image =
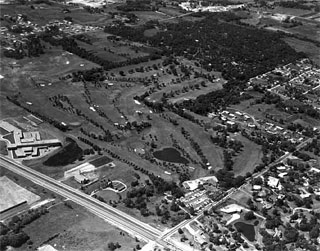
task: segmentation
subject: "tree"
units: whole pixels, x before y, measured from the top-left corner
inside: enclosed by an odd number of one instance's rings
[[[252,220],[256,218],[256,217],[253,212],[254,211],[247,211],[249,212],[245,213],[244,218],[246,220]]]
[[[320,225],[318,224],[316,225],[315,225],[309,233],[309,235],[311,239],[315,239],[319,237]]]
[[[9,230],[9,228],[1,222],[0,223],[0,235],[5,235]]]
[[[299,234],[298,230],[294,229],[296,228],[290,227],[288,228],[286,228],[284,232],[284,236],[287,240],[289,243],[294,242],[296,242],[298,238]]]
[[[263,181],[261,177],[257,177],[259,178],[255,178],[253,181],[253,185],[262,185],[263,183]]]
[[[180,210],[179,205],[175,202],[177,201],[173,200],[171,205],[170,210],[176,212]]]
[[[117,249],[117,245],[115,243],[111,242],[109,242],[108,245],[109,250],[113,251]]]

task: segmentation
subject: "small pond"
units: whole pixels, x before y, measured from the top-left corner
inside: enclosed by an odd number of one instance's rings
[[[164,149],[154,152],[153,155],[156,158],[163,161],[171,162],[184,164],[188,164],[189,162],[186,158],[182,157],[180,152],[174,148],[164,148]]]
[[[236,222],[234,225],[238,231],[242,233],[248,240],[252,242],[253,241],[255,240],[255,232],[254,225],[245,223],[243,222]]]

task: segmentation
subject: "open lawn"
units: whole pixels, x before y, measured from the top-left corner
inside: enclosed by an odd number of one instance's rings
[[[2,211],[21,203],[25,201],[29,204],[31,204],[35,202],[41,198],[37,195],[31,192],[20,186],[6,176],[2,176],[1,178],[0,176],[0,193],[1,197],[0,206],[0,211]]]
[[[229,198],[231,199],[238,204],[242,206],[247,207],[247,202],[249,198],[250,198],[252,197],[240,190],[235,193],[233,193],[233,195]]]
[[[289,15],[296,16],[303,16],[309,14],[313,12],[312,10],[308,10],[292,8],[288,8],[277,6],[272,9],[267,10],[273,13],[277,13]]]
[[[118,201],[119,199],[119,195],[116,193],[112,191],[108,190],[103,190],[99,191],[96,195],[101,197],[107,202],[111,201],[110,200],[114,201]]]
[[[159,12],[155,11],[135,11],[131,12],[134,13],[139,19],[138,25],[143,24],[147,22],[147,21],[154,20],[161,20],[169,17],[164,13]]]
[[[7,146],[7,142],[6,142],[2,140],[0,140],[0,154],[7,155],[8,155]]]
[[[250,99],[248,100],[243,101],[239,104],[235,105],[231,106],[231,107],[240,111],[242,111],[250,115],[255,117],[255,119],[266,119],[264,114],[269,114],[276,115],[280,117],[285,120],[286,119],[290,117],[290,114],[283,112],[280,111],[275,108],[275,105],[269,105],[264,103],[260,104],[254,104],[254,99]]]
[[[26,193],[30,198],[37,199],[40,197],[42,199],[50,199],[54,198],[58,200],[62,197],[46,189],[39,186],[27,179],[12,172],[5,168],[0,166],[0,177],[6,177],[11,180],[9,184],[14,183],[15,183],[17,187],[13,187],[9,186],[4,188],[5,189],[10,189],[18,191],[25,191],[22,193]],[[17,197],[10,198],[10,193],[13,197],[15,191],[3,195],[1,192],[1,201],[3,204],[2,198],[6,198],[8,195],[8,199],[11,200],[14,198],[19,198]],[[1,185],[5,186],[6,183],[1,182]]]
[[[172,103],[183,101],[187,99],[194,99],[201,95],[205,94],[209,92],[217,90],[222,88],[223,81],[216,81],[212,83],[206,80],[201,78],[196,78],[198,79],[194,79],[175,84],[167,84],[167,86],[159,91],[151,95],[150,96],[150,100],[160,101],[164,93],[169,94],[173,92],[175,96],[171,98],[169,95],[169,101]],[[203,80],[206,84],[206,87],[201,86],[200,84]],[[190,88],[189,91],[183,91],[184,86]],[[200,87],[198,88],[194,87],[197,83]]]
[[[11,102],[6,99],[5,94],[3,91],[1,80],[0,81],[0,91],[1,105],[0,114],[0,118],[3,119],[11,117],[23,115],[27,115],[28,113],[23,109],[17,106],[12,104]]]
[[[134,44],[129,42],[123,41],[116,41],[108,39],[108,34],[102,31],[93,32],[83,35],[88,38],[89,38],[92,44],[90,44],[77,40],[77,42],[80,47],[84,48],[88,51],[92,51],[100,58],[108,61],[115,62],[122,62],[134,58],[150,55],[146,52],[144,52],[143,48],[139,48],[132,45]]]
[[[244,146],[243,150],[239,155],[234,158],[233,157],[234,165],[233,170],[235,174],[236,175],[240,175],[245,176],[246,172],[250,172],[252,173],[256,165],[262,163],[261,159],[263,155],[262,153],[261,146],[260,146],[244,137],[240,135],[236,135],[235,139],[240,140]]]
[[[309,24],[305,23],[305,24],[295,27],[288,29],[288,31],[298,34],[304,37],[306,37],[310,39],[315,41],[320,42],[319,29],[316,24]]]
[[[6,89],[5,83],[10,82],[11,89],[18,86],[22,82],[26,82],[36,86],[42,87],[47,87],[50,82],[52,87],[58,88],[60,82],[59,77],[66,75],[74,71],[89,69],[99,66],[91,62],[81,58],[71,53],[63,51],[60,49],[55,47],[51,49],[46,49],[44,54],[36,58],[25,58],[18,61],[9,58],[3,57],[0,63],[0,71],[4,78],[0,81],[3,83],[2,88]],[[17,62],[15,66],[11,67],[13,62]],[[44,84],[42,86],[38,83]],[[47,44],[47,48],[50,48]]]
[[[319,66],[320,66],[320,54],[318,53],[320,49],[320,48],[313,43],[305,41],[300,40],[296,38],[288,37],[287,37],[283,40],[287,43],[297,51],[306,53],[307,56],[315,63]]]

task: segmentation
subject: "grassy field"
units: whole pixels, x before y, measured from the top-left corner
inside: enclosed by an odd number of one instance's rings
[[[274,13],[278,13],[283,14],[297,16],[302,16],[306,15],[313,12],[311,11],[313,10],[307,10],[292,8],[288,8],[277,6],[272,9],[270,9],[270,12]]]
[[[246,172],[250,172],[252,173],[256,165],[260,164],[261,162],[262,164],[261,159],[263,155],[262,153],[261,146],[260,146],[244,137],[240,135],[236,135],[235,139],[239,140],[243,143],[244,147],[242,152],[232,160],[234,160],[234,165],[233,170],[235,174],[236,175],[240,175],[245,176]]]
[[[134,46],[130,42],[109,40],[106,33],[102,31],[97,31],[95,32],[87,33],[85,36],[89,38],[92,42],[92,45],[76,40],[80,47],[84,48],[88,51],[93,51],[98,56],[103,59],[114,62],[122,62],[134,58],[150,55],[146,52],[144,52],[143,48],[139,48]]]
[[[131,13],[133,13],[137,16],[139,20],[138,24],[143,24],[150,20],[161,20],[169,17],[163,13],[159,12],[149,11],[134,11]]]
[[[7,209],[25,201],[26,201],[30,204],[34,203],[35,202],[41,198],[37,195],[31,192],[20,186],[7,177],[6,176],[2,176],[1,178],[0,176],[0,190],[1,198],[0,207],[0,211]]]
[[[288,29],[288,31],[298,34],[302,36],[304,36],[312,40],[319,42],[320,40],[319,32],[319,28],[316,25],[312,24],[304,24],[302,25]]]
[[[8,155],[7,146],[7,145],[6,141],[1,140],[0,143],[0,154],[7,155]]]
[[[47,86],[50,82],[52,87],[57,88],[60,82],[59,77],[64,76],[74,71],[95,68],[97,65],[68,52],[63,51],[60,49],[55,47],[44,51],[46,53],[36,58],[25,58],[18,61],[14,59],[3,57],[0,63],[0,73],[5,77],[1,80],[3,90],[6,90],[6,83],[11,82],[8,85],[11,89],[16,90],[17,86],[21,87],[21,85],[28,86],[36,85],[38,81],[45,83],[43,87],[51,87]],[[15,66],[11,65],[16,62]]]
[[[290,117],[290,114],[283,112],[280,111],[275,108],[275,105],[269,105],[264,103],[260,104],[253,104],[254,100],[255,99],[249,99],[251,100],[247,100],[243,101],[239,104],[231,106],[233,108],[247,113],[253,116],[257,119],[266,119],[265,116],[267,114],[271,114],[275,116],[280,117],[285,120],[286,119]],[[255,93],[252,95],[256,97]],[[258,97],[261,95],[259,94],[256,96]]]
[[[102,251],[107,249],[109,242],[119,242],[121,248],[117,250],[126,251],[136,245],[135,240],[126,234],[120,235],[121,231],[105,222],[105,221],[90,213],[83,208],[71,202],[67,202],[73,207],[71,208],[67,207],[63,204],[58,204],[50,208],[48,214],[42,216],[38,219],[25,227],[24,230],[30,237],[33,242],[33,246],[37,247],[43,243],[47,242],[59,250],[80,251],[90,250],[95,251]],[[26,246],[22,246],[20,250],[25,250]]]
[[[0,114],[0,118],[3,119],[11,117],[28,115],[28,113],[23,109],[19,107],[14,105],[6,99],[5,94],[3,91],[1,80],[0,81],[0,89],[1,105]]]
[[[144,168],[151,170],[167,179],[171,178],[175,179],[175,176],[167,177],[163,172],[167,169],[160,168],[143,159],[133,152],[136,145],[149,149],[150,145],[149,134],[156,136],[159,142],[157,142],[159,148],[173,145],[169,137],[170,133],[174,134],[182,147],[195,159],[199,162],[199,158],[191,147],[189,142],[181,135],[181,127],[177,128],[164,119],[155,114],[150,113],[149,109],[142,105],[134,102],[133,97],[138,94],[142,94],[150,88],[140,84],[113,81],[115,85],[107,88],[96,87],[92,84],[88,83],[87,88],[90,93],[94,105],[96,105],[107,114],[112,123],[104,118],[98,116],[96,112],[90,110],[83,95],[84,92],[83,83],[76,83],[65,81],[53,82],[52,85],[46,85],[42,87],[35,86],[32,80],[27,78],[26,81],[22,81],[22,76],[16,71],[16,80],[5,86],[4,93],[13,94],[19,89],[22,93],[18,100],[22,103],[33,102],[32,108],[57,120],[67,123],[76,122],[80,122],[82,127],[91,132],[102,134],[101,130],[85,121],[80,117],[52,106],[49,98],[56,95],[64,95],[68,97],[73,105],[85,113],[90,118],[102,125],[107,129],[116,134],[120,135],[120,139],[114,144],[110,145],[98,140],[91,139],[89,140],[97,144],[102,148],[107,148]],[[215,168],[221,167],[221,151],[210,142],[209,135],[197,126],[173,114],[169,114],[174,118],[184,125],[189,132],[198,132],[193,136],[197,142],[202,145],[205,154]],[[72,164],[65,167],[46,167],[42,165],[42,162],[48,159],[47,157],[42,160],[33,160],[26,163],[37,170],[56,178],[61,178],[66,170],[83,162],[76,161]],[[152,128],[144,130],[140,135],[134,131],[120,131],[113,126],[115,122],[123,124],[127,121],[123,116],[124,114],[129,121],[148,121],[147,116],[151,117]],[[34,65],[32,69],[27,69],[24,62],[22,73],[33,74],[34,78],[40,78],[44,71],[44,66]],[[63,68],[59,65],[54,65],[49,73],[47,78],[57,77]],[[60,138],[63,134],[43,123],[38,127],[52,131],[53,136]],[[75,138],[79,136],[84,137],[77,127],[68,132],[68,136]],[[211,87],[208,83],[208,87],[193,92],[192,95],[196,96],[216,86]],[[161,64],[161,60],[141,64],[145,68],[157,64]],[[144,76],[150,76],[156,72],[152,70],[144,73]],[[173,75],[163,75],[161,80],[171,79]],[[12,76],[13,74],[12,70],[4,66],[6,71]],[[197,171],[194,176],[203,175],[203,170]],[[137,114],[136,110],[143,111],[142,115]],[[80,147],[85,148],[89,147],[80,143]],[[131,76],[139,76],[139,73],[135,73]],[[124,175],[119,174],[117,179]],[[192,64],[189,62],[183,62],[186,64]],[[128,170],[121,167],[120,170]],[[10,107],[15,107],[11,103]],[[218,89],[221,85],[217,84]],[[77,60],[75,57],[75,65]],[[185,84],[191,84],[191,82]]]
[[[79,251],[85,251],[89,250],[96,251],[105,251],[109,242],[119,242],[121,248],[117,250],[126,251],[137,245],[136,241],[125,233],[120,234],[120,230],[94,215],[82,207],[72,202],[68,201],[72,208],[68,207],[64,205],[63,198],[35,184],[28,180],[13,173],[0,166],[0,176],[6,176],[15,183],[18,183],[21,188],[26,189],[35,194],[43,199],[48,198],[55,198],[55,201],[49,209],[49,213],[42,216],[40,218],[29,224],[23,229],[33,242],[32,247],[34,249],[45,243],[55,246],[58,250]],[[28,246],[26,244],[14,250],[21,251],[29,250]],[[9,184],[2,179],[0,185]],[[140,247],[145,244],[140,242]],[[1,192],[2,195],[7,195],[5,194]]]
[[[24,14],[28,17],[31,22],[34,22],[40,25],[44,25],[51,21],[57,20],[63,20],[64,17],[68,16],[72,18],[76,22],[82,24],[102,25],[111,18],[108,14],[101,14],[95,13],[94,15],[88,12],[81,8],[77,7],[68,6],[67,8],[72,12],[68,13],[63,13],[63,9],[67,6],[58,3],[50,2],[50,5],[46,4],[33,4],[37,8],[32,9],[30,4],[23,5],[15,4],[1,5],[1,11],[2,15],[7,14],[11,15]]]
[[[107,202],[110,200],[114,201],[118,201],[119,199],[119,198],[118,194],[112,191],[108,190],[104,190],[100,191],[96,194],[101,197]]]
[[[318,53],[320,49],[319,47],[318,47],[314,44],[310,42],[303,41],[295,38],[290,37],[284,38],[284,40],[287,43],[297,51],[299,52],[303,52],[315,63],[319,66],[320,66],[320,54]]]
[[[53,193],[41,187],[40,187],[27,179],[12,172],[3,167],[0,166],[0,177],[3,176],[5,176],[15,183],[19,184],[20,187],[36,195],[41,197],[41,199],[50,198],[48,197],[53,197]],[[54,195],[54,197],[59,197],[55,195]]]
[[[175,84],[168,84],[167,87],[162,89],[162,90],[150,95],[150,100],[160,101],[164,93],[176,92],[180,92],[180,94],[176,94],[175,97],[169,99],[170,102],[174,103],[185,100],[186,99],[194,99],[200,95],[205,94],[211,91],[217,90],[222,88],[222,85],[223,81],[219,81],[212,83],[206,80],[201,78],[197,78],[197,79],[188,80],[181,83]],[[205,87],[200,86],[198,89],[194,87],[196,84],[200,84],[203,81],[205,81],[207,86]],[[191,89],[187,92],[181,92],[181,91],[184,87],[193,88],[193,90]]]

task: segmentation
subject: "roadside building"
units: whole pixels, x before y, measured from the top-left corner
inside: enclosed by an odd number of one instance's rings
[[[277,178],[270,176],[269,175],[267,183],[268,185],[269,186],[273,188],[278,189],[280,190],[281,188],[280,180]]]

